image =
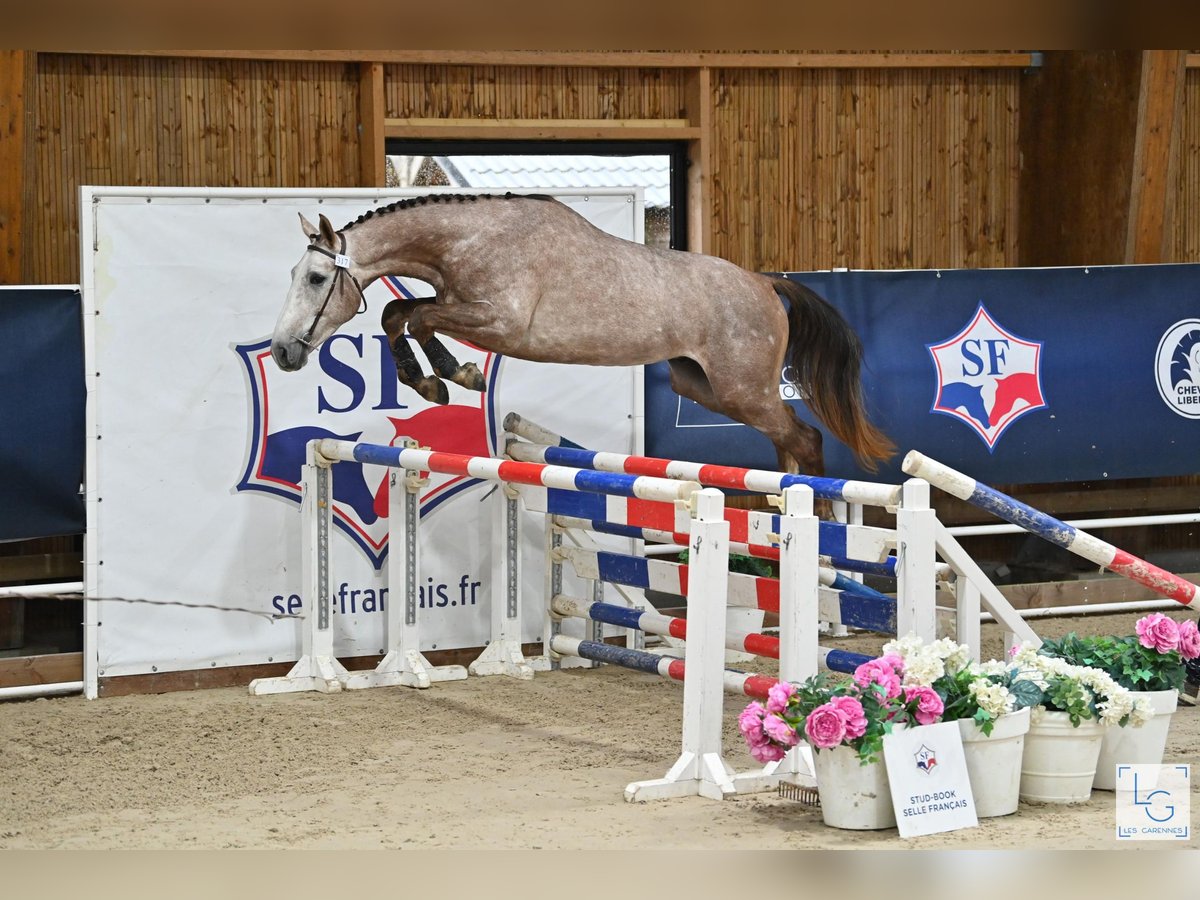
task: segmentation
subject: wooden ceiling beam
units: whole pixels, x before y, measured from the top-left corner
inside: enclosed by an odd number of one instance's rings
[[[237,59],[319,62],[345,62],[426,65],[659,68],[855,69],[868,68],[1026,68],[1037,65],[1038,55],[1030,52],[950,53],[859,52],[837,53],[801,53],[625,51],[599,51],[337,50],[79,50],[66,52],[86,54],[217,59]]]

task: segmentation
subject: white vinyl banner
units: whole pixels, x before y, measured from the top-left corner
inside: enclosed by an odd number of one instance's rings
[[[88,394],[87,592],[90,597],[154,600],[153,604],[104,599],[88,603],[84,670],[94,696],[95,678],[294,660],[300,655],[300,622],[203,606],[303,615],[307,609],[300,578],[300,472],[307,440],[326,436],[389,445],[406,436],[443,451],[495,456],[505,414],[513,410],[586,446],[635,453],[640,373],[634,369],[550,365],[505,358],[447,339],[444,343],[461,362],[474,361],[485,374],[488,389],[482,394],[449,383],[449,405],[431,405],[398,382],[378,316],[386,303],[399,295],[431,296],[420,282],[381,279],[365,291],[369,309],[338,330],[298,373],[283,373],[269,357],[270,336],[305,245],[297,212],[313,221],[323,212],[337,227],[382,204],[431,189],[320,191],[84,188],[82,237]],[[503,545],[491,508],[503,498],[489,483],[435,474],[421,497],[421,634],[423,651],[481,646],[489,639],[489,603],[504,600],[496,574]],[[330,557],[336,656],[378,655],[384,646],[383,611],[388,601],[386,469],[342,462],[333,467],[335,507]],[[629,240],[642,240],[641,191],[549,192],[608,232]],[[540,637],[544,601],[544,519],[524,512],[523,640]]]

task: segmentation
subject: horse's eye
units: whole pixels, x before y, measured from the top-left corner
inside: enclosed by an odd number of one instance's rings
[[[326,281],[326,277],[324,274],[316,273],[310,273],[308,280],[311,285],[321,285]]]

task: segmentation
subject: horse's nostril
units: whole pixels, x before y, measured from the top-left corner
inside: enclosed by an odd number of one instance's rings
[[[272,345],[271,354],[277,366],[284,371],[293,371],[299,367],[298,358],[301,356],[299,352],[300,348],[296,345],[288,345],[277,343]]]

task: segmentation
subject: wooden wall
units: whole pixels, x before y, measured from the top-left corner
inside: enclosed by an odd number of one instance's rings
[[[387,119],[605,121],[706,121],[710,151],[706,226],[712,252],[754,269],[798,269],[811,267],[992,266],[1016,263],[1016,94],[1020,68],[713,69],[701,97],[692,68],[651,66],[383,65],[383,110]],[[343,186],[360,184],[367,165],[360,156],[360,92],[365,89],[359,62],[59,54],[38,53],[26,95],[29,150],[25,164],[22,280],[41,283],[77,281],[78,185]]]
[[[724,70],[714,73],[715,88],[713,192],[715,253],[757,270],[829,268],[991,267],[1015,264],[1018,178],[1017,105],[1019,71],[1007,69],[833,69],[808,71]]]
[[[1177,145],[1178,157],[1178,175],[1173,186],[1173,205],[1168,232],[1171,238],[1171,262],[1200,262],[1200,68],[1190,68],[1186,71],[1180,132]]]
[[[965,66],[946,54],[927,68],[912,58],[891,66],[861,56],[847,68],[834,57],[782,55],[779,68],[746,63],[747,54],[692,55],[705,65],[567,65],[567,54],[550,55],[556,65],[375,63],[329,51],[304,59],[7,53],[0,70],[0,126],[3,130],[0,230],[6,240],[4,280],[46,283],[77,281],[78,185],[344,186],[374,183],[379,175],[370,150],[385,133],[381,121],[491,123],[501,120],[541,123],[549,128],[583,122],[660,123],[657,133],[704,145],[702,219],[698,229],[710,251],[753,269],[998,266],[1117,262],[1125,259],[1140,111],[1138,51],[1046,55],[1047,65],[1035,71],[987,60]],[[1184,83],[1164,231],[1164,260],[1200,260],[1200,69],[1189,68]],[[608,60],[644,62],[655,54],[607,54]],[[458,132],[494,139],[499,131],[467,128]]]
[[[345,186],[358,184],[358,65],[343,63],[38,54],[33,82],[27,98],[31,152],[25,175],[25,234],[23,270],[27,281],[37,283],[75,283],[78,279],[78,186],[83,185],[219,186]]]
[[[503,66],[387,65],[384,71],[386,117],[391,118],[587,120],[591,119],[671,119],[687,117],[687,69]]]

